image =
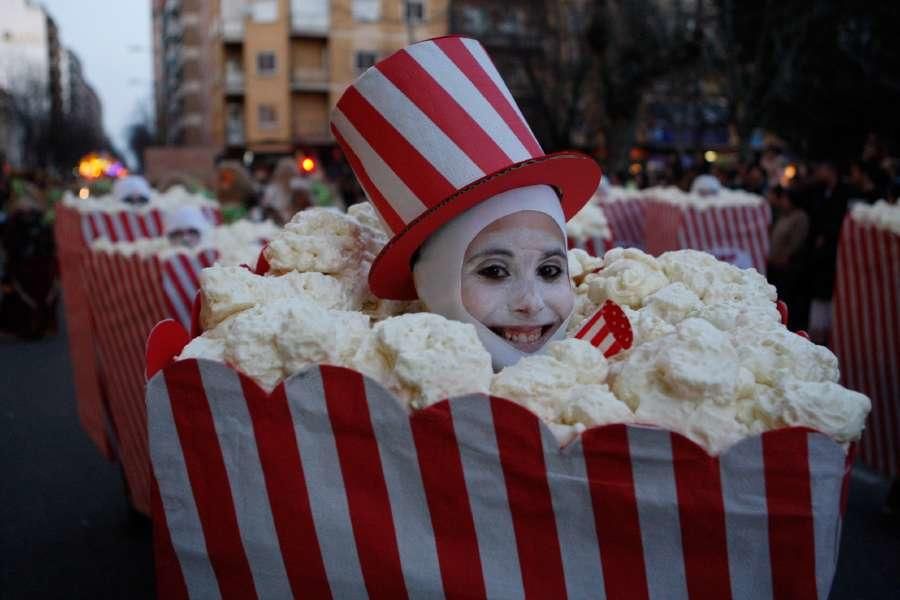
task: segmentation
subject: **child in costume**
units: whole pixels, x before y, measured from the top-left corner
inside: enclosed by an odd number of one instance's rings
[[[473,325],[498,370],[542,349],[549,340],[563,338],[575,299],[567,271],[565,222],[584,206],[598,187],[601,173],[595,161],[584,154],[568,151],[545,155],[491,60],[476,40],[452,36],[417,43],[397,52],[366,71],[345,91],[332,114],[332,130],[377,214],[394,236],[373,263],[368,282],[374,294],[385,299],[408,300],[419,298],[431,312]]]

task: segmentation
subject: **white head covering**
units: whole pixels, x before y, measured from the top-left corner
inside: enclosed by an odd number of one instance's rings
[[[558,196],[551,187],[544,185],[535,185],[503,192],[471,208],[448,223],[432,235],[420,250],[418,259],[413,266],[415,286],[419,297],[431,311],[451,319],[472,324],[482,343],[492,356],[494,368],[498,370],[515,363],[527,354],[517,349],[469,314],[463,304],[461,288],[462,268],[466,251],[473,240],[484,228],[499,219],[521,211],[533,211],[545,214],[554,220],[559,227],[565,244],[565,219]],[[560,339],[565,336],[567,318],[550,339]]]
[[[164,217],[165,233],[167,236],[173,232],[180,230],[195,229],[200,233],[202,241],[211,227],[210,223],[205,217],[199,207],[195,206],[181,206],[173,210],[166,212]]]
[[[706,196],[718,194],[721,189],[721,183],[715,176],[707,174],[703,174],[696,177],[693,181],[691,187],[691,192]]]
[[[112,193],[115,200],[121,202],[127,197],[132,196],[143,196],[149,200],[152,194],[152,190],[146,179],[140,176],[130,175],[118,180],[113,185]]]

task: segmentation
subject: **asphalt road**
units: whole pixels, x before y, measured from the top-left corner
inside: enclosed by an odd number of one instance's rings
[[[132,599],[151,598],[154,592],[150,523],[128,511],[119,466],[105,462],[81,430],[78,421],[65,339],[60,336],[39,342],[0,341],[0,541],[0,598]],[[879,512],[888,484],[859,466],[852,482],[838,568],[831,598],[837,600],[900,599],[900,523],[887,521]]]

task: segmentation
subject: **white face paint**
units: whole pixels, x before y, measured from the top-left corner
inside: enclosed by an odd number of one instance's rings
[[[471,316],[519,351],[530,354],[539,350],[557,331],[571,313],[574,303],[574,293],[568,276],[565,240],[558,224],[544,213],[533,211],[520,211],[498,219],[483,229],[469,244],[464,257],[461,275],[461,294],[464,307]]]

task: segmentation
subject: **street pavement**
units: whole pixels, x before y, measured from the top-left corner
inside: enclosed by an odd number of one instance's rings
[[[150,522],[128,510],[119,466],[106,462],[81,430],[78,421],[66,342],[63,335],[35,343],[0,339],[0,495],[0,598],[137,599],[154,597]],[[889,521],[879,513],[888,483],[858,466],[852,482],[837,573],[831,597],[835,600],[900,599],[900,523]]]

